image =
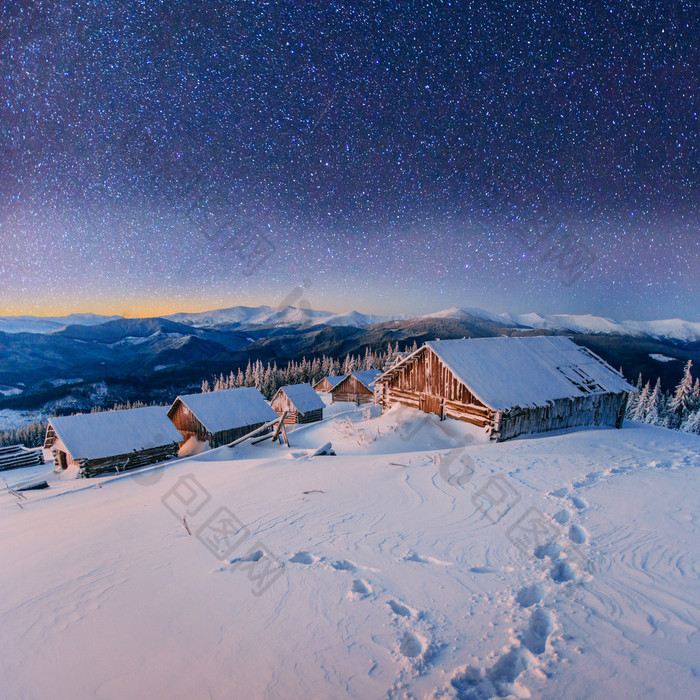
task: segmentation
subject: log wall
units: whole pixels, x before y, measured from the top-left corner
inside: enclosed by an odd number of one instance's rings
[[[374,403],[374,392],[368,388],[353,376],[349,375],[331,391],[332,402],[352,402],[360,404],[370,403]]]
[[[172,444],[132,453],[127,455],[121,455],[95,460],[81,460],[73,462],[78,465],[82,476],[87,477],[92,477],[107,473],[114,473],[160,463],[177,457],[178,447],[177,442]]]
[[[491,424],[493,412],[475,397],[464,384],[457,379],[454,375],[432,351],[426,347],[398,369],[396,373],[386,381],[378,385],[376,393],[376,402],[385,407],[398,403],[419,410],[468,422],[481,427],[486,427]]]
[[[41,448],[29,449],[21,445],[13,445],[15,446],[4,447],[0,448],[0,471],[8,470],[22,467],[39,465],[44,463],[43,452]]]
[[[183,436],[185,442],[195,435],[199,441],[203,442],[208,441],[208,433],[206,429],[186,406],[182,402],[178,400],[168,413],[170,419]]]
[[[212,434],[207,432],[202,440],[207,442],[212,449],[228,444],[246,435],[263,425],[266,422],[258,422],[246,426],[217,432]]]
[[[314,390],[318,393],[326,393],[331,391],[333,387],[327,379],[324,378],[318,382],[313,386]]]
[[[509,439],[520,435],[576,427],[605,425],[618,428],[622,425],[628,394],[624,392],[616,394],[606,393],[555,400],[544,406],[514,409],[508,412],[498,414],[493,427],[492,438],[499,441]]]
[[[284,421],[286,425],[310,423],[322,420],[323,416],[323,409],[318,409],[305,412],[298,411],[289,398],[284,392],[279,392],[273,399],[270,405],[280,416],[287,410],[287,415]]]

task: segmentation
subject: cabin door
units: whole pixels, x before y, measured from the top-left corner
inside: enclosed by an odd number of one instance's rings
[[[57,467],[62,470],[68,469],[67,468],[67,456],[65,452],[59,450],[58,455],[58,463]]]
[[[424,412],[436,414],[437,415],[441,415],[441,398],[439,397],[425,394],[421,394],[419,400],[419,409]]]

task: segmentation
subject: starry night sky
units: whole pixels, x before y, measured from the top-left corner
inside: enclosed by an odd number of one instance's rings
[[[383,313],[423,313],[453,306],[479,306],[493,311],[591,313],[619,318],[700,317],[700,153],[698,131],[700,76],[700,10],[697,2],[419,2],[75,1],[13,0],[0,6],[0,313],[54,314],[81,311],[144,315],[245,304],[279,304],[305,279],[305,299],[315,308]]]

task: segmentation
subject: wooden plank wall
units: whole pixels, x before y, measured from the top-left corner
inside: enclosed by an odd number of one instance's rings
[[[165,461],[177,457],[178,447],[177,442],[172,444],[141,451],[126,455],[121,455],[95,460],[83,460],[75,462],[79,467],[83,477],[92,477],[107,473],[114,473],[133,469]]]
[[[377,402],[386,407],[398,403],[413,408],[466,421],[482,427],[490,425],[493,412],[481,403],[454,375],[431,350],[425,348],[412,363],[404,366],[390,379],[379,386],[377,393]]]
[[[218,447],[228,444],[251,432],[264,424],[264,421],[237,428],[216,432],[218,433],[209,434],[204,438],[209,444],[212,449]]]
[[[317,409],[305,412],[299,412],[285,393],[282,392],[276,395],[270,405],[280,416],[286,411],[288,412],[284,422],[287,425],[308,423],[320,421],[323,417],[323,409]]]
[[[495,440],[504,440],[523,434],[543,432],[568,428],[598,425],[607,425],[613,427],[621,427],[628,396],[625,392],[617,394],[594,394],[586,396],[562,399],[554,401],[549,405],[524,409],[517,409],[501,414],[492,436]]]
[[[374,402],[374,392],[366,387],[354,377],[350,375],[336,386],[331,393],[333,402],[351,402],[363,404]]]
[[[194,435],[199,441],[207,441],[207,430],[192,413],[181,401],[177,401],[176,405],[171,410],[169,416],[174,425],[182,434],[185,442]]]

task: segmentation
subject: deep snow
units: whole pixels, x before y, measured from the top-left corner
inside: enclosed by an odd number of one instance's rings
[[[694,436],[627,422],[624,428],[579,430],[490,444],[476,428],[398,408],[376,418],[377,408],[361,408],[290,432],[291,449],[267,443],[214,450],[159,468],[108,478],[80,480],[50,473],[51,489],[25,493],[25,502],[5,491],[0,500],[0,613],[2,697],[38,698],[342,698],[451,698],[528,697],[545,698],[700,697],[700,604],[699,487],[700,440]],[[311,450],[330,440],[339,456],[308,458]],[[28,478],[28,469],[4,474],[11,483]]]

